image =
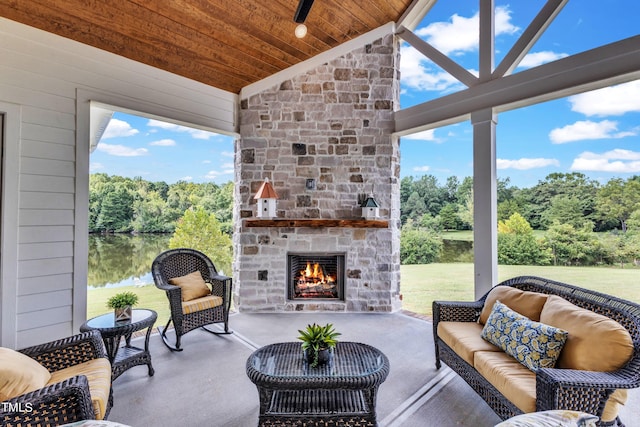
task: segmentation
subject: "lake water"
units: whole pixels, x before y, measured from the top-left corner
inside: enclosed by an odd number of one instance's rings
[[[113,287],[152,284],[151,265],[156,256],[168,248],[171,234],[144,234],[138,235],[122,234],[98,235],[90,234],[89,241],[88,288]]]
[[[98,235],[90,234],[89,242],[88,288],[115,287],[152,284],[151,265],[156,256],[169,248],[169,240],[172,234],[142,234],[138,235],[122,234]],[[444,240],[441,254],[437,261],[442,263],[465,262],[473,262],[473,242]]]

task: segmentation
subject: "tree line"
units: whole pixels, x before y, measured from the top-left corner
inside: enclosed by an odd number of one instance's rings
[[[208,213],[214,215],[220,225],[220,229],[227,235],[232,235],[233,198],[233,182],[220,185],[213,183],[195,183],[180,181],[174,184],[147,181],[139,177],[131,178],[97,173],[90,175],[89,190],[89,232],[173,233],[186,211],[193,208],[201,208]]]
[[[498,262],[505,264],[523,264],[590,265],[634,262],[640,258],[640,175],[626,179],[614,178],[602,184],[579,173],[552,173],[529,189],[512,186],[508,178],[498,180]],[[129,178],[98,173],[90,175],[89,218],[89,232],[174,233],[186,212],[198,212],[198,218],[205,214],[216,222],[221,232],[227,236],[232,235],[233,184],[195,183],[180,181],[174,184],[147,181],[139,177]],[[461,181],[455,176],[449,177],[442,186],[434,176],[426,175],[418,178],[406,177],[401,180],[401,263],[433,263],[442,248],[442,231],[447,230],[473,230],[473,180],[468,176]],[[545,239],[536,238],[533,230],[545,230]]]
[[[520,188],[511,185],[508,178],[497,181],[498,220],[498,259],[501,264],[556,265],[590,265],[637,262],[640,257],[640,176],[634,176],[626,180],[614,178],[602,185],[580,173],[552,173],[531,188]],[[401,258],[403,263],[427,263],[435,260],[442,244],[440,233],[445,230],[473,230],[473,179],[467,176],[460,182],[457,177],[449,177],[444,185],[440,185],[434,176],[427,175],[419,178],[406,177],[401,180],[401,219],[403,226],[401,237]],[[544,238],[537,238],[533,230],[545,230]]]

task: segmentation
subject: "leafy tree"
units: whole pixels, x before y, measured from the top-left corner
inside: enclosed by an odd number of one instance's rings
[[[144,233],[147,232],[169,232],[174,228],[174,224],[165,220],[164,213],[166,210],[166,202],[160,196],[157,191],[152,191],[144,195],[144,199],[136,201],[134,205],[134,216],[133,227],[136,231]]]
[[[440,222],[443,229],[448,230],[454,230],[458,229],[459,224],[459,220],[457,210],[457,205],[450,203],[444,206],[440,211]]]
[[[528,234],[498,233],[498,263],[505,265],[549,265],[551,258],[549,251],[541,245],[532,233]]]
[[[474,219],[474,209],[473,190],[468,194],[467,194],[463,200],[463,204],[461,204],[458,210],[458,217],[460,221],[462,226],[469,229],[473,229]]]
[[[633,212],[640,209],[640,179],[631,178],[625,182],[621,178],[609,180],[597,193],[596,197],[598,210],[602,218],[607,219],[614,219],[618,221],[623,232],[626,232],[627,226],[627,221]]]
[[[420,218],[420,220],[418,223],[418,227],[428,229],[435,232],[442,232],[442,227],[441,222],[439,217],[434,217],[427,213]]]
[[[133,216],[133,197],[123,184],[116,184],[114,191],[107,193],[102,201],[100,212],[96,219],[96,228],[107,231],[123,232],[131,230],[131,223]]]
[[[521,212],[522,208],[515,199],[510,199],[502,202],[498,203],[497,209],[498,221],[506,221],[509,217],[515,213]]]
[[[586,223],[589,224],[591,229],[593,229],[593,224],[590,220],[586,219],[583,213],[583,203],[577,197],[565,195],[559,195],[553,197],[549,208],[545,211],[542,214],[541,222],[546,225],[547,229],[553,223],[569,224],[578,229],[582,228]]]
[[[498,225],[498,261],[500,264],[513,265],[546,265],[550,263],[551,257],[549,251],[534,237],[533,230],[527,221],[519,213],[514,213],[508,220],[500,221]]]
[[[577,229],[570,224],[564,223],[555,223],[548,231],[545,236],[545,240],[553,255],[554,265],[593,265],[601,261],[604,257],[604,252],[602,244],[594,235],[588,225],[582,228]]]
[[[402,264],[426,264],[434,262],[437,258],[442,248],[442,240],[436,233],[430,230],[421,228],[415,228],[410,220],[406,225],[402,227],[400,242],[400,256]]]
[[[187,210],[179,221],[173,236],[169,242],[169,248],[178,248],[183,247],[195,249],[201,251],[211,259],[218,270],[229,274],[231,273],[232,251],[232,242],[228,235],[222,233],[219,223],[214,214],[208,213],[201,207]]]
[[[405,222],[410,219],[414,220],[420,217],[426,213],[429,213],[423,200],[417,192],[413,192],[409,197],[405,205],[403,212],[404,220]]]
[[[499,221],[498,226],[498,233],[512,234],[523,235],[533,234],[533,229],[524,217],[516,212],[510,216],[508,220],[503,221]]]
[[[553,173],[549,175],[535,186],[520,193],[524,201],[523,215],[534,229],[544,228],[549,225],[543,222],[543,214],[550,208],[552,199],[557,196],[570,196],[574,197],[582,203],[582,213],[584,218],[591,218],[595,211],[595,198],[599,186],[597,182],[589,179],[583,174],[574,172],[566,174],[562,173]]]

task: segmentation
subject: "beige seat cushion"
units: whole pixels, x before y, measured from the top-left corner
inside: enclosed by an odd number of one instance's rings
[[[552,295],[548,299],[542,310],[540,322],[560,328],[570,332],[556,367],[562,368],[604,372],[615,371],[624,365],[632,356],[634,348],[630,334],[622,325],[607,317],[579,307],[560,297]]]
[[[79,375],[85,375],[88,380],[90,394],[97,420],[104,419],[108,403],[111,386],[111,366],[109,361],[105,358],[98,358],[53,372],[47,385],[54,384]]]
[[[183,314],[188,314],[192,313],[206,309],[213,308],[222,305],[223,301],[222,297],[213,295],[206,296],[191,300],[182,302],[182,308]]]
[[[473,367],[474,365],[474,353],[478,351],[492,351],[501,352],[501,349],[485,340],[481,337],[482,325],[474,322],[438,322],[437,335],[457,354]]]
[[[621,405],[625,404],[627,400],[628,394],[626,389],[616,389],[611,395],[605,405],[601,419],[605,423],[613,421],[618,415],[619,410]]]
[[[535,292],[524,291],[508,286],[496,286],[491,290],[486,299],[480,316],[479,321],[484,326],[496,301],[499,300],[509,308],[526,317],[534,321],[540,321],[540,314],[547,299],[547,295]]]
[[[182,301],[188,301],[203,297],[211,293],[202,276],[200,271],[196,271],[187,275],[169,279],[170,284],[181,287],[182,293]]]
[[[0,401],[8,400],[26,393],[37,390],[45,386],[50,379],[51,375],[47,369],[36,361],[25,355],[12,349],[0,347]]]
[[[535,373],[528,369],[512,357],[503,352],[494,352],[480,351],[475,353],[474,358],[475,362],[474,366],[479,373],[509,400],[517,407],[524,412],[534,412],[536,409],[536,377]]]

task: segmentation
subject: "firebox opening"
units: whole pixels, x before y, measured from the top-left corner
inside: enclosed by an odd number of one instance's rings
[[[288,296],[290,300],[335,300],[344,301],[345,253],[287,253],[288,276],[287,280],[288,286]]]

